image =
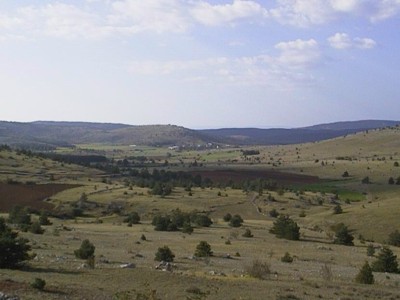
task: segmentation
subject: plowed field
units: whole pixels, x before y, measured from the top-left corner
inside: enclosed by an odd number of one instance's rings
[[[54,184],[31,185],[21,184],[10,184],[0,183],[0,212],[8,212],[12,208],[17,205],[28,207],[39,210],[42,209],[50,210],[54,207],[50,203],[43,201],[47,198],[64,190],[76,187],[78,185]]]

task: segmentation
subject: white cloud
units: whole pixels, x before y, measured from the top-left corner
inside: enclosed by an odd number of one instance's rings
[[[353,39],[347,34],[345,33],[336,33],[336,34],[328,38],[328,41],[331,47],[338,49],[358,48],[363,49],[370,49],[375,47],[376,46],[376,42],[372,39],[368,38],[361,38],[357,37]]]
[[[209,26],[213,26],[233,23],[239,20],[248,19],[255,19],[260,18],[262,19],[268,16],[268,11],[255,1],[239,0],[234,0],[232,4],[227,4],[213,5],[207,2],[203,1],[195,2],[194,7],[190,11],[193,17],[199,22],[205,25]]]
[[[349,48],[352,46],[352,42],[348,34],[344,33],[336,33],[336,34],[328,38],[328,41],[331,46],[332,47],[338,49],[344,49]]]
[[[224,84],[247,85],[265,85],[279,89],[290,86],[309,84],[314,79],[311,73],[311,68],[319,62],[321,57],[318,44],[314,39],[308,40],[298,40],[280,43],[275,46],[279,52],[276,56],[266,55],[247,56],[236,58],[230,58],[222,57],[200,60],[176,61],[134,61],[129,64],[128,70],[133,74],[153,76],[167,76],[182,81],[192,80],[194,77],[197,82],[201,80],[211,83],[218,82]]]
[[[11,17],[4,14],[0,14],[0,29],[11,29],[19,26],[24,22],[19,18],[15,17]]]
[[[34,6],[19,8],[18,15],[24,20],[23,27],[25,34],[32,36],[33,35],[39,36],[44,35],[67,39],[83,37],[84,38],[98,38],[110,34],[111,29],[104,25],[103,26],[101,17],[93,13],[87,11],[76,6],[57,2],[57,3],[39,7],[32,7]]]
[[[303,67],[311,66],[318,62],[321,56],[318,44],[314,39],[306,40],[297,39],[299,40],[278,43],[274,48],[281,50],[281,53],[277,60],[278,62],[282,64],[286,67],[305,68]]]
[[[154,31],[158,33],[169,32],[185,32],[190,25],[190,23],[186,15],[184,2],[179,0],[125,0],[123,1],[116,1],[112,3],[113,13],[108,17],[112,24],[117,25],[125,24],[127,30],[132,32],[132,33],[144,31]]]
[[[358,0],[329,0],[330,4],[335,11],[344,12],[352,12],[356,10],[360,7],[361,2]]]
[[[355,38],[354,41],[355,45],[357,48],[366,49],[370,49],[375,47],[376,46],[376,42],[372,39],[368,38]]]
[[[278,6],[275,8],[270,10],[271,15],[279,22],[285,24],[289,24],[294,26],[305,27],[309,26],[313,24],[322,24],[327,22],[333,19],[332,9],[328,1],[324,0],[278,0]]]
[[[288,24],[301,27],[308,27],[313,25],[324,24],[347,15],[364,18],[372,22],[378,22],[398,15],[400,11],[400,0],[277,0],[277,6],[270,10],[271,15],[278,21],[284,24]]]

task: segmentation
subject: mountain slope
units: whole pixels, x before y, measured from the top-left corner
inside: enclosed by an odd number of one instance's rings
[[[28,123],[10,122],[0,121],[0,144],[7,144],[15,146],[39,149],[49,149],[59,146],[65,146],[75,144],[89,144],[93,143],[110,144],[129,144],[158,146],[183,145],[194,145],[212,143],[222,143],[234,145],[260,145],[295,144],[325,140],[361,131],[400,124],[398,121],[371,121],[342,122],[317,125],[309,127],[289,129],[276,128],[270,129],[246,128],[237,128],[193,130],[173,125],[149,125],[137,126],[122,124],[75,122],[58,122],[40,121]]]

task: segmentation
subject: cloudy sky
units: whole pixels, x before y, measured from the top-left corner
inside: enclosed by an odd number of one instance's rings
[[[18,0],[0,0],[0,120],[17,121],[47,120],[113,122],[132,124],[174,124],[192,128],[245,127],[297,127],[336,121],[368,119],[400,120],[400,0],[138,0]]]

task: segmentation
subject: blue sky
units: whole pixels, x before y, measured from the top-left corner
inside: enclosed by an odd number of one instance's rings
[[[19,121],[50,120],[108,122],[135,124],[174,124],[192,128],[246,127],[298,127],[328,122],[367,119],[381,119],[400,120],[400,0],[234,0],[204,1],[186,0],[145,0],[20,1],[0,0],[0,120]]]

